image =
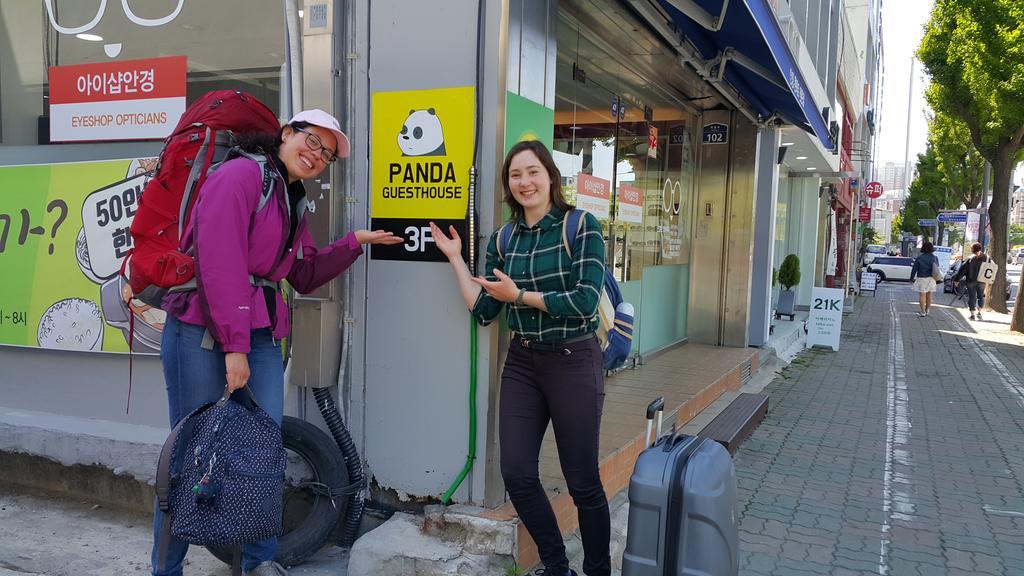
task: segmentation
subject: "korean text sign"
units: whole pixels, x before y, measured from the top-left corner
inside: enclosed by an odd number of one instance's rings
[[[599,219],[608,219],[610,215],[610,199],[611,181],[583,173],[578,173],[576,179],[576,207],[589,212]]]
[[[807,324],[807,347],[818,345],[829,347],[835,351],[839,350],[844,300],[844,290],[836,288],[813,287],[811,307]]]
[[[643,213],[644,195],[642,190],[635,186],[627,184],[620,184],[618,192],[618,201],[617,205],[618,221],[628,223],[643,223]]]
[[[184,55],[157,58],[50,67],[50,139],[56,142],[116,140],[161,139],[169,135],[186,108],[186,83],[187,59]]]

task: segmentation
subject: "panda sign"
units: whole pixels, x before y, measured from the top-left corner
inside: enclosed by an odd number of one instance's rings
[[[388,230],[406,239],[405,243],[392,246],[371,246],[371,258],[388,260],[447,261],[431,239],[429,222],[434,221],[445,230],[450,224],[465,235],[469,196],[469,172],[472,161],[475,104],[473,87],[394,92],[377,92],[372,95],[371,190],[371,216],[373,228]]]

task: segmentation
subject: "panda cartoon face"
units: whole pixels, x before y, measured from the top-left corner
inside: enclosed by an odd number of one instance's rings
[[[423,110],[411,110],[397,138],[398,145],[404,156],[442,156],[446,154],[445,149],[442,125],[433,108]]]

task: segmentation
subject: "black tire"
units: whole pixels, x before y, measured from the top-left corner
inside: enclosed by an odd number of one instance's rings
[[[887,279],[884,273],[880,271],[870,271],[874,273],[878,276],[877,281],[879,282],[883,282],[887,280]]]
[[[313,491],[319,487],[343,488],[349,485],[349,476],[340,451],[331,437],[311,423],[285,415],[282,427],[282,439],[289,460],[284,497],[283,530],[278,542],[276,561],[286,567],[298,565],[320,550],[328,541],[340,519],[344,517],[350,497],[341,495],[333,502],[325,493]],[[232,564],[233,552],[231,548],[207,546],[211,553],[226,564]]]

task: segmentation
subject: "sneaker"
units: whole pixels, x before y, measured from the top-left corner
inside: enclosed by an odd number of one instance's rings
[[[544,568],[540,568],[532,572],[533,576],[560,576],[553,571],[549,569]],[[569,569],[564,576],[578,576],[576,572],[571,569]]]
[[[287,570],[277,563],[273,561],[267,561],[260,564],[252,570],[243,573],[246,576],[288,576]]]
[[[970,320],[974,321],[976,318],[974,313],[972,312],[969,317],[969,321]]]
[[[920,317],[924,317],[925,315],[925,313],[918,311],[917,314]]]
[[[976,315],[976,319],[979,321],[983,320],[982,319],[982,316],[980,312],[980,310]]]

